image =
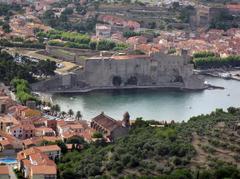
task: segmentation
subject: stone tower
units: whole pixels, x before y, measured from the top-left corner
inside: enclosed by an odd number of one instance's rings
[[[128,112],[127,112],[123,115],[122,126],[125,127],[130,127],[130,116]]]

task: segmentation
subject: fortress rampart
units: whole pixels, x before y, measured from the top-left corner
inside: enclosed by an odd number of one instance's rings
[[[65,92],[83,92],[98,89],[113,89],[136,88],[154,88],[152,87],[161,88],[161,87],[168,88],[191,89],[196,90],[205,88],[204,81],[202,77],[193,73],[193,65],[189,63],[189,58],[182,56],[175,56],[157,53],[150,56],[142,55],[116,56],[108,57],[92,57],[84,61],[83,68],[77,70],[73,73],[61,76],[57,76],[50,80],[34,84],[32,87],[34,91],[42,91]]]

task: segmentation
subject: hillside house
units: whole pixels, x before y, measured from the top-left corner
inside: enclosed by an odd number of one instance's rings
[[[97,24],[96,27],[96,35],[97,39],[103,39],[110,38],[111,36],[111,26],[109,25],[101,24]]]

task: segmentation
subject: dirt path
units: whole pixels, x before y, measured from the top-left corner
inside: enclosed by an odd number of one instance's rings
[[[192,141],[192,145],[193,145],[197,153],[195,157],[192,159],[192,163],[194,163],[198,164],[203,165],[207,163],[207,155],[201,147],[199,146],[201,143],[200,137],[198,136],[196,132],[195,131],[192,135],[193,137]]]

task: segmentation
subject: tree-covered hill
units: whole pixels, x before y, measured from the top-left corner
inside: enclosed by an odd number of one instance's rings
[[[79,152],[75,151],[65,154],[58,165],[59,169],[59,177],[64,179],[85,178],[165,178],[175,179],[186,178],[216,179],[227,178],[235,179],[240,178],[240,129],[237,128],[238,123],[240,123],[240,110],[235,108],[229,108],[227,113],[219,109],[208,115],[203,115],[191,118],[187,123],[168,124],[164,127],[151,127],[152,121],[145,121],[137,119],[130,132],[129,136],[121,139],[112,144],[106,144],[103,142],[99,142],[86,145],[85,149]]]

